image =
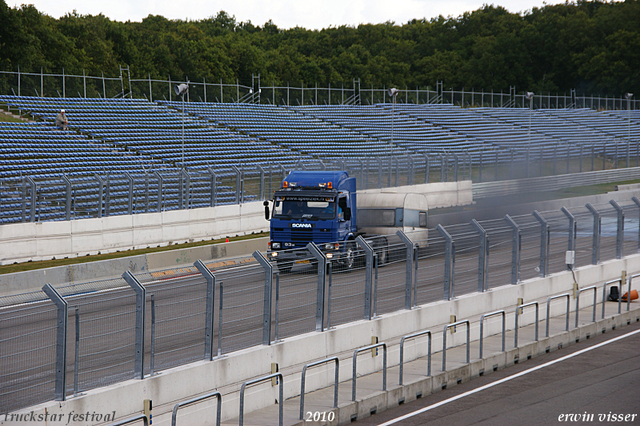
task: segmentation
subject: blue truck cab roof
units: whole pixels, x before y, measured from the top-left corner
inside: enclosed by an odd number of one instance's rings
[[[350,178],[347,171],[291,171],[283,181],[281,188],[289,188],[310,189],[319,188],[332,189],[338,191],[356,192],[356,186],[355,178]]]

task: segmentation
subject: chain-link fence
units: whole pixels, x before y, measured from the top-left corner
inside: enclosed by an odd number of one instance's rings
[[[199,261],[192,267],[125,275],[121,278],[58,288],[47,286],[40,292],[0,298],[0,412],[7,412],[55,398],[62,399],[79,392],[154,373],[197,360],[209,359],[243,349],[311,332],[320,332],[339,325],[418,306],[568,270],[566,251],[575,252],[575,266],[583,266],[638,252],[640,200],[635,199],[573,208],[445,226],[413,232],[316,245],[268,258],[257,251],[252,258],[238,258],[206,264]]]

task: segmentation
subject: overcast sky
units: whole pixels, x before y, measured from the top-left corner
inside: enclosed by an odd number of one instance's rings
[[[430,19],[441,15],[445,17],[457,17],[465,12],[475,10],[488,3],[502,6],[511,12],[522,12],[548,4],[564,3],[564,0],[498,0],[494,1],[472,0],[280,0],[107,0],[100,1],[74,0],[27,0],[23,1],[7,0],[8,6],[18,6],[24,3],[33,4],[40,11],[57,18],[75,10],[82,15],[96,15],[101,13],[113,20],[122,21],[140,21],[149,15],[160,15],[170,19],[182,19],[199,20],[214,16],[222,10],[235,17],[237,21],[251,21],[254,25],[261,26],[271,19],[281,30],[298,26],[308,29],[319,29],[344,25],[356,26],[362,23],[382,23],[390,20],[400,25],[414,19]]]

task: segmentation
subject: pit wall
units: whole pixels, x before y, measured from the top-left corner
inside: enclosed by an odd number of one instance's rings
[[[29,261],[48,260],[54,258],[76,257],[151,247],[165,246],[180,243],[203,241],[231,236],[244,235],[269,231],[269,222],[265,220],[263,202],[252,202],[245,204],[141,214],[61,221],[9,224],[0,226],[0,265]],[[383,189],[387,191],[424,193],[428,198],[430,208],[470,204],[472,200],[471,181],[425,184]]]
[[[540,322],[546,317],[546,301],[550,294],[572,293],[574,280],[570,272],[562,272],[548,277],[529,280],[516,285],[507,285],[484,292],[461,296],[451,301],[442,301],[382,316],[370,321],[365,320],[339,326],[323,332],[315,332],[287,339],[268,346],[260,346],[232,353],[211,361],[202,361],[168,370],[142,380],[131,380],[107,387],[88,391],[84,395],[61,402],[53,401],[25,409],[20,412],[68,414],[72,410],[77,413],[91,412],[110,413],[115,409],[119,419],[142,411],[144,398],[153,400],[154,425],[169,425],[171,409],[178,402],[216,389],[223,394],[222,420],[238,417],[239,411],[239,389],[243,382],[267,375],[271,372],[271,363],[277,363],[284,376],[284,399],[300,395],[300,372],[305,364],[338,355],[340,359],[340,382],[350,379],[352,372],[351,356],[354,349],[371,345],[372,335],[389,344],[388,366],[397,365],[399,358],[398,342],[402,336],[419,331],[430,330],[434,333],[432,345],[434,352],[442,348],[442,325],[450,323],[450,315],[456,315],[458,321],[467,319],[471,320],[471,340],[478,340],[480,315],[503,309],[507,311],[507,327],[513,329],[515,310],[518,298],[522,298],[525,304],[537,300],[540,304]],[[626,258],[580,268],[574,272],[580,288],[597,285],[597,317],[599,320],[602,298],[602,285],[607,281],[620,278],[622,269],[632,274],[640,270],[640,255],[633,255]],[[245,413],[273,405],[278,390],[277,386],[266,385],[250,387],[245,396]],[[211,404],[199,404],[186,411],[180,424],[213,424],[214,412]],[[333,366],[315,369],[307,374],[307,392],[322,386],[330,386],[333,381]],[[366,374],[381,368],[382,358],[363,354],[358,359],[358,374]],[[449,348],[466,342],[465,332],[459,332],[447,338]],[[521,327],[534,321],[534,310],[527,307],[519,320]],[[551,305],[551,316],[564,315],[566,303],[561,300]],[[485,336],[500,332],[499,320],[485,323]],[[580,299],[583,308],[592,304],[593,292],[584,292]],[[424,355],[424,350],[414,349],[415,356]],[[582,322],[591,322],[590,315],[583,315]],[[571,310],[575,310],[575,299],[571,297]],[[523,344],[533,339],[522,336]],[[540,328],[540,338],[544,337],[544,327]],[[433,365],[434,373],[439,371],[439,365]],[[412,359],[405,355],[405,362]]]

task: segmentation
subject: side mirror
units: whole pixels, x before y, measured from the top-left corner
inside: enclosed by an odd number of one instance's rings
[[[348,221],[349,220],[351,219],[351,209],[349,208],[345,208],[344,211],[344,219]]]
[[[265,220],[270,220],[269,202],[270,201],[265,200],[263,203],[264,208]]]

